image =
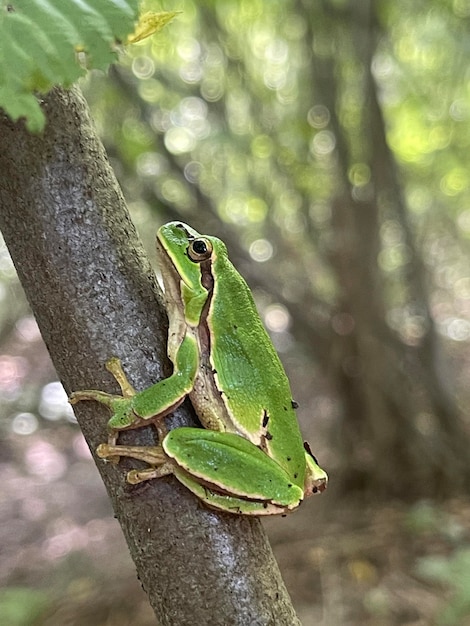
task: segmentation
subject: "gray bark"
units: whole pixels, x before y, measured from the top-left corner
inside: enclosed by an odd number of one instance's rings
[[[87,388],[97,388],[117,393],[116,384],[103,366],[112,354],[120,357],[132,384],[139,390],[172,371],[166,359],[166,335],[167,323],[155,278],[127,212],[124,201],[79,91],[56,89],[43,100],[48,123],[42,136],[31,136],[21,122],[15,124],[0,112],[0,226],[22,283],[59,376],[67,392]],[[118,465],[96,461],[127,541],[139,577],[161,624],[183,626],[187,624],[293,625],[298,623],[260,521],[216,513],[205,508],[173,478],[158,479],[137,487],[125,482],[125,471],[133,462],[124,460]],[[92,452],[106,439],[107,411],[90,401],[76,406],[77,418]],[[143,428],[122,434],[123,443],[149,445],[155,441],[153,428]],[[171,426],[195,423],[190,403],[185,403],[172,418]]]

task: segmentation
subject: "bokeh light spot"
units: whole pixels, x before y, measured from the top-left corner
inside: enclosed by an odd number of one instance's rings
[[[38,476],[47,482],[52,482],[58,479],[65,473],[67,465],[65,458],[56,448],[47,442],[43,441],[37,441],[30,446],[25,455],[26,463],[30,473]]]
[[[290,322],[290,315],[287,309],[280,304],[272,304],[267,307],[264,313],[264,319],[266,327],[273,332],[279,333],[284,332],[289,328]]]
[[[335,148],[336,144],[336,140],[334,134],[330,131],[322,130],[315,135],[311,143],[311,150],[314,155],[318,157],[323,157],[331,154]]]
[[[132,65],[132,70],[135,76],[141,79],[145,79],[150,78],[153,74],[155,70],[155,64],[152,58],[147,56],[140,56],[133,59]]]
[[[181,127],[172,127],[165,133],[164,142],[167,149],[174,154],[182,154],[193,150],[196,144],[196,140],[193,134],[189,129]]]
[[[257,239],[250,245],[249,252],[250,256],[254,260],[258,262],[264,262],[268,260],[272,257],[273,251],[272,244],[268,240],[264,239]]]
[[[61,383],[57,381],[54,381],[44,386],[42,390],[39,406],[39,411],[41,416],[48,420],[53,421],[64,419],[71,421],[75,421],[73,411],[71,406],[68,402],[68,397]]]
[[[38,421],[35,415],[31,413],[26,412],[22,413],[18,413],[14,417],[11,424],[12,431],[17,434],[24,435],[29,435],[36,431],[38,427]]]
[[[327,107],[323,105],[315,105],[308,111],[307,118],[308,123],[314,128],[318,129],[322,129],[326,127],[329,123],[330,119],[330,113]]]

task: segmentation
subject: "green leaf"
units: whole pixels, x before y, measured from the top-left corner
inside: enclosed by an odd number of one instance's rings
[[[135,32],[128,36],[127,41],[129,43],[136,43],[158,32],[177,15],[181,13],[181,11],[163,12],[155,12],[147,11],[149,12],[142,13],[136,26]]]
[[[13,120],[26,116],[28,129],[36,133],[44,127],[44,116],[34,95],[35,91],[45,93],[54,85],[70,86],[88,69],[104,69],[116,59],[116,44],[125,40],[133,31],[137,21],[139,0],[39,0],[15,0],[7,2],[3,1],[0,10],[0,105]]]

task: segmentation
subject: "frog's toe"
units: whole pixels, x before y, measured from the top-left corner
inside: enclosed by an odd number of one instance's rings
[[[122,367],[122,364],[119,358],[115,357],[111,357],[106,363],[106,368],[113,376],[119,385],[120,386],[123,397],[128,398],[136,394],[135,390],[130,383]]]
[[[112,409],[113,400],[117,397],[107,393],[97,390],[79,390],[71,393],[68,399],[70,404],[74,405],[81,401],[88,400],[95,401],[100,403]]]

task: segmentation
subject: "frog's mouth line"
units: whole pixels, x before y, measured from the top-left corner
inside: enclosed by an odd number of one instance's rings
[[[157,257],[160,265],[164,267],[166,271],[172,275],[175,284],[182,282],[191,290],[191,285],[178,271],[169,254],[167,248],[157,235],[156,244]],[[205,261],[201,261],[199,264],[201,271],[201,283],[208,293],[212,293],[214,282],[213,276],[211,270],[213,258],[211,257]],[[187,233],[188,242],[195,239],[191,234]],[[193,263],[197,266],[197,261]]]
[[[182,299],[180,286],[181,282],[189,288],[190,286],[179,273],[164,245],[157,236],[156,243],[157,254],[161,269],[165,292],[165,298],[167,302],[171,302],[173,306],[183,310],[184,306]],[[214,288],[214,279],[212,273],[212,261],[209,259],[199,264],[201,275],[201,283],[207,292],[207,298],[202,310],[199,323],[199,337],[202,349],[209,353],[210,349],[210,335],[208,325],[208,319]],[[171,276],[171,280],[167,279]]]
[[[182,279],[178,273],[174,264],[169,256],[165,247],[157,237],[156,242],[156,246],[158,261],[160,266],[165,292],[165,299],[172,302],[179,307],[183,306],[180,289],[176,287]],[[168,280],[168,275],[171,275],[171,280]]]
[[[210,309],[212,299],[213,291],[213,278],[211,273],[209,270],[210,277],[212,284],[210,290],[208,290],[208,295],[205,303],[201,313],[199,325],[199,340],[202,352],[205,354],[210,354],[211,346],[210,333],[208,323],[208,317]],[[202,280],[204,280],[204,271],[201,267],[202,273]]]

